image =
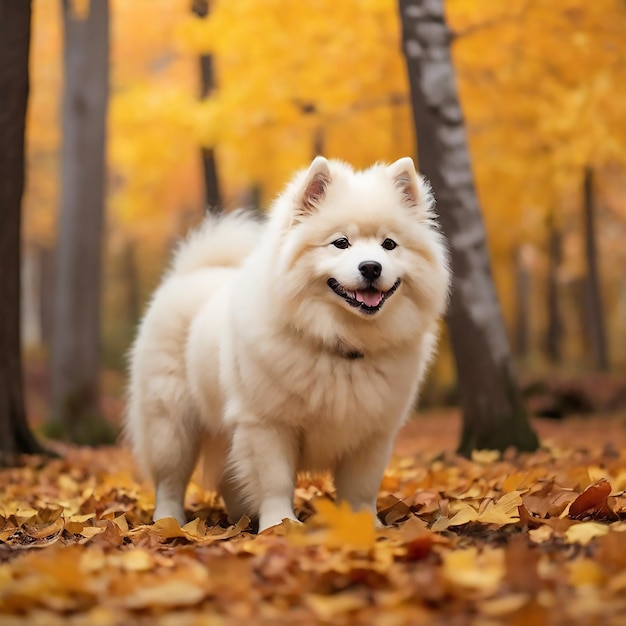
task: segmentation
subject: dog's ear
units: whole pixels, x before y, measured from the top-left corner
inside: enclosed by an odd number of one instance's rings
[[[413,160],[409,157],[404,157],[387,166],[386,170],[396,188],[400,190],[404,202],[407,207],[417,212],[420,217],[429,217],[434,207],[434,199],[429,182],[422,176],[417,173]]]
[[[421,200],[418,187],[418,176],[413,161],[410,157],[404,157],[399,159],[387,167],[387,172],[392,179],[395,186],[401,191],[404,202],[411,207],[415,207],[419,204]]]
[[[300,210],[301,214],[305,215],[314,211],[326,195],[327,188],[331,181],[329,166],[327,159],[321,156],[317,156],[313,161],[307,173],[300,205]]]

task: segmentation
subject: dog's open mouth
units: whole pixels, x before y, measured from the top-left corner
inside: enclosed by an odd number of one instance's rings
[[[402,280],[398,278],[392,287],[387,291],[381,291],[374,288],[351,290],[345,289],[335,278],[329,278],[327,284],[336,294],[340,296],[351,306],[359,309],[366,314],[373,314],[380,310],[385,301],[396,291]]]

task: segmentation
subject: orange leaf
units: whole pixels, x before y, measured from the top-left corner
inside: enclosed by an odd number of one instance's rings
[[[606,479],[602,479],[588,487],[570,504],[569,516],[574,519],[582,519],[590,517],[603,520],[617,519],[617,516],[608,503],[608,497],[611,492],[611,485]]]

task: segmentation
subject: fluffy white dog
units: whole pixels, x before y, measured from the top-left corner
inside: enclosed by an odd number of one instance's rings
[[[274,204],[264,225],[242,212],[209,218],[180,246],[143,319],[132,352],[126,428],[136,456],[156,486],[155,519],[170,516],[185,524],[184,494],[200,453],[211,468],[232,520],[244,514],[258,520],[260,530],[294,518],[293,495],[297,471],[332,471],[338,499],[376,514],[376,497],[397,431],[411,411],[436,342],[438,322],[448,301],[449,277],[446,247],[435,223],[429,186],[417,173],[410,158],[356,172],[344,163],[317,157],[307,171],[300,172]]]

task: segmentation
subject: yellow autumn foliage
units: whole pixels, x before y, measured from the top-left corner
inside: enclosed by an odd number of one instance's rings
[[[139,264],[152,268],[149,278],[165,264],[164,247],[190,223],[201,218],[203,199],[200,147],[214,147],[224,204],[230,208],[259,197],[265,207],[298,168],[306,165],[317,151],[361,166],[417,153],[396,0],[317,0],[305,3],[288,0],[213,0],[208,18],[194,16],[189,0],[153,0],[149,3],[111,0],[111,95],[108,124],[108,234],[117,250],[128,240],[142,241]],[[501,1],[446,0],[445,7],[453,34],[452,50],[478,194],[488,233],[499,297],[510,320],[514,301],[513,252],[521,245],[529,246],[528,262],[540,276],[545,272],[546,219],[549,214],[566,231],[560,279],[571,282],[584,273],[580,218],[582,168],[593,166],[603,213],[603,277],[616,287],[626,258],[623,237],[626,233],[626,188],[623,183],[626,164],[626,10],[621,0]],[[24,222],[27,241],[52,245],[59,195],[60,111],[62,80],[62,33],[59,4],[34,3],[31,63],[32,85],[28,116],[28,176]],[[212,54],[217,86],[208,98],[200,99],[199,54]],[[88,0],[74,0],[76,15],[86,15]],[[621,301],[614,287],[607,309],[617,311]],[[613,313],[614,327],[624,327]]]

